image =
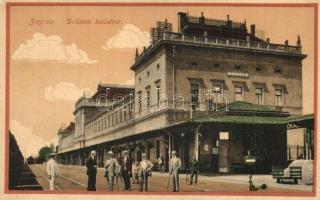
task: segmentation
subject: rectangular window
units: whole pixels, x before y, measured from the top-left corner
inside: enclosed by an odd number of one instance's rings
[[[263,105],[263,88],[256,88],[256,103],[259,105]]]
[[[157,107],[159,110],[160,106],[160,85],[157,85]]]
[[[240,64],[236,64],[235,66],[234,64],[234,68],[238,70],[242,69],[241,68],[241,65]]]
[[[244,95],[243,86],[235,86],[235,101],[243,101],[244,99]]]
[[[191,104],[193,105],[197,105],[199,102],[199,88],[200,88],[199,84],[193,83],[191,85],[191,92],[190,90],[191,98]]]
[[[114,124],[114,113],[112,113],[111,116],[111,125],[113,128]]]
[[[128,106],[125,106],[123,110],[124,117],[124,121],[127,121],[127,118]]]
[[[111,122],[110,118],[111,118],[109,114],[108,117],[108,126],[106,127],[110,128],[111,124]]]
[[[129,119],[132,119],[133,117],[133,104],[131,101],[129,104]]]
[[[147,89],[147,110],[150,110],[151,106],[151,100],[150,93],[150,89]]]
[[[217,103],[221,103],[222,101],[222,92],[223,94],[222,83],[220,82],[214,82],[212,86],[212,93],[210,93],[209,101],[208,102],[209,110],[214,110],[215,105],[217,105]]]
[[[140,92],[138,92],[138,112],[141,113],[142,107],[142,93]]]
[[[283,89],[281,88],[276,88],[275,91],[275,105],[278,106],[282,106],[283,104]]]
[[[119,123],[122,123],[123,119],[123,109],[120,109],[119,112]]]
[[[118,123],[119,116],[119,112],[117,110],[115,113],[115,125],[119,124]]]

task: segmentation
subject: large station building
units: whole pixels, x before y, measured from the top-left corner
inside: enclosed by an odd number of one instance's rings
[[[199,159],[201,171],[216,172],[236,172],[245,170],[243,157],[250,151],[256,158],[256,172],[270,172],[272,166],[286,165],[288,160],[298,158],[313,159],[313,115],[302,115],[302,60],[307,57],[303,52],[299,35],[293,46],[287,40],[282,44],[274,44],[270,40],[258,37],[255,25],[251,25],[248,31],[246,22],[233,22],[228,15],[226,20],[210,19],[202,15],[199,17],[191,16],[187,13],[178,13],[178,31],[173,32],[171,23],[166,20],[151,28],[151,44],[140,52],[136,51],[136,57],[130,69],[135,72],[135,86],[99,84],[96,93],[90,97],[82,97],[76,102],[74,111],[75,121],[58,131],[59,138],[58,159],[62,164],[84,165],[91,150],[96,150],[99,166],[103,166],[107,150],[113,150],[118,157],[124,149],[129,150],[131,157],[139,161],[143,152],[147,153],[150,160],[157,164],[157,157],[163,157],[167,168],[171,150],[176,150],[182,161],[182,168],[187,169],[193,156]],[[288,146],[291,129],[301,128],[303,144],[292,152]]]

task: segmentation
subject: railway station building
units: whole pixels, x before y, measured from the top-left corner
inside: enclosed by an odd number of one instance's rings
[[[171,151],[175,149],[182,162],[182,169],[188,169],[193,156],[199,159],[201,171],[212,172],[245,172],[243,157],[250,151],[257,159],[255,169],[257,173],[269,173],[272,166],[285,166],[290,159],[296,159],[301,153],[303,159],[313,159],[314,114],[302,115],[302,60],[307,57],[302,51],[302,43],[299,36],[292,46],[287,40],[282,44],[275,44],[268,38],[260,38],[256,33],[256,26],[251,24],[248,31],[246,22],[233,22],[228,15],[225,20],[211,19],[202,14],[197,17],[181,12],[177,14],[178,22],[178,29],[175,33],[167,20],[157,22],[157,26],[151,29],[151,44],[140,52],[136,50],[135,60],[130,68],[135,74],[135,84],[131,86],[125,85],[99,84],[96,93],[90,97],[82,97],[76,102],[74,112],[75,122],[58,130],[59,143],[58,160],[62,164],[84,165],[91,149],[96,151],[99,166],[103,166],[107,150],[113,150],[118,158],[123,150],[129,150],[131,157],[140,161],[142,153],[146,153],[149,159],[156,164],[159,157],[163,157],[167,170]],[[299,129],[302,135],[303,145],[292,153],[288,148],[288,141],[292,129]]]

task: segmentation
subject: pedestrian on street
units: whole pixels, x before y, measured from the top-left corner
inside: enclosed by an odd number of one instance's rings
[[[121,161],[121,172],[124,182],[124,190],[129,191],[130,191],[131,187],[130,178],[132,175],[132,162],[130,157],[129,156],[129,152],[125,150],[124,152],[123,150],[123,157]]]
[[[86,164],[87,170],[88,180],[87,191],[96,191],[96,180],[97,168],[96,151],[95,152],[94,150],[90,152],[90,156]]]
[[[173,185],[173,192],[179,192],[179,171],[181,167],[181,162],[180,158],[177,157],[176,153],[177,152],[173,150],[171,154],[172,154],[172,158],[170,159],[169,166],[169,175],[171,176]]]
[[[197,184],[198,175],[199,171],[199,161],[195,158],[197,157],[193,156],[193,159],[191,163],[190,171],[191,175],[190,176],[190,180],[189,185],[192,185],[193,183],[193,177],[195,177],[195,184]]]
[[[119,182],[119,177],[121,182],[122,182],[121,171],[121,165],[118,163],[121,163],[121,158],[118,158],[117,160],[118,166],[117,166],[115,174],[117,175],[115,175],[116,177],[116,183],[118,186],[119,189],[119,185],[117,184],[119,184],[118,180]]]
[[[109,191],[113,191],[114,185],[114,178],[116,174],[116,169],[117,171],[118,165],[119,165],[117,161],[114,157],[114,155],[112,151],[108,151],[107,157],[108,155],[107,161],[106,159],[105,164],[104,166],[106,170],[105,177],[107,178],[107,182]]]
[[[55,153],[51,153],[49,156],[49,160],[47,162],[47,173],[50,185],[50,190],[53,191],[54,189],[55,181],[59,174],[58,166],[56,161],[55,158],[56,160],[56,155]]]
[[[142,155],[142,160],[139,165],[139,170],[140,188],[140,192],[144,191],[148,191],[148,177],[151,176],[151,172],[153,165],[153,163],[147,159],[147,156],[144,152]]]
[[[159,172],[162,173],[163,173],[163,158],[161,156],[158,158]]]
[[[139,170],[140,166],[140,163],[138,162],[134,162],[136,163],[132,164],[132,182],[133,184],[137,183],[138,185],[139,181],[139,177],[138,173],[140,169]]]

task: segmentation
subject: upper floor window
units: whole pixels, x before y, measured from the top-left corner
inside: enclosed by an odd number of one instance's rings
[[[160,85],[159,83],[156,87],[157,97],[157,107],[159,110],[160,106]]]
[[[147,89],[147,109],[149,110],[151,107],[151,98],[150,93],[150,89],[151,88]]]
[[[142,109],[142,93],[141,92],[142,91],[138,92],[138,112],[140,113]]]
[[[263,88],[256,88],[256,103],[259,105],[263,105]]]
[[[282,106],[283,104],[283,88],[279,87],[280,88],[276,88],[275,91],[275,105],[278,106]]]
[[[161,69],[160,68],[160,64],[157,64],[157,70]]]
[[[215,68],[220,68],[220,64],[216,63],[213,65]]]
[[[281,74],[282,73],[282,69],[280,67],[276,67],[274,70],[274,74],[275,73]]]
[[[239,64],[235,64],[234,67],[235,69],[240,70],[241,69],[241,65]]]
[[[151,76],[150,75],[150,71],[147,71],[147,77]]]
[[[236,86],[235,87],[235,92],[234,90],[235,94],[235,101],[244,101],[244,90],[243,86],[238,85]]]
[[[191,83],[191,92],[190,90],[191,98],[191,104],[193,105],[197,105],[199,102],[199,95],[200,85],[197,83]]]
[[[259,72],[263,71],[262,70],[262,68],[260,67],[256,67],[256,71]]]
[[[197,67],[198,65],[198,63],[196,62],[192,62],[191,65],[191,67]]]

